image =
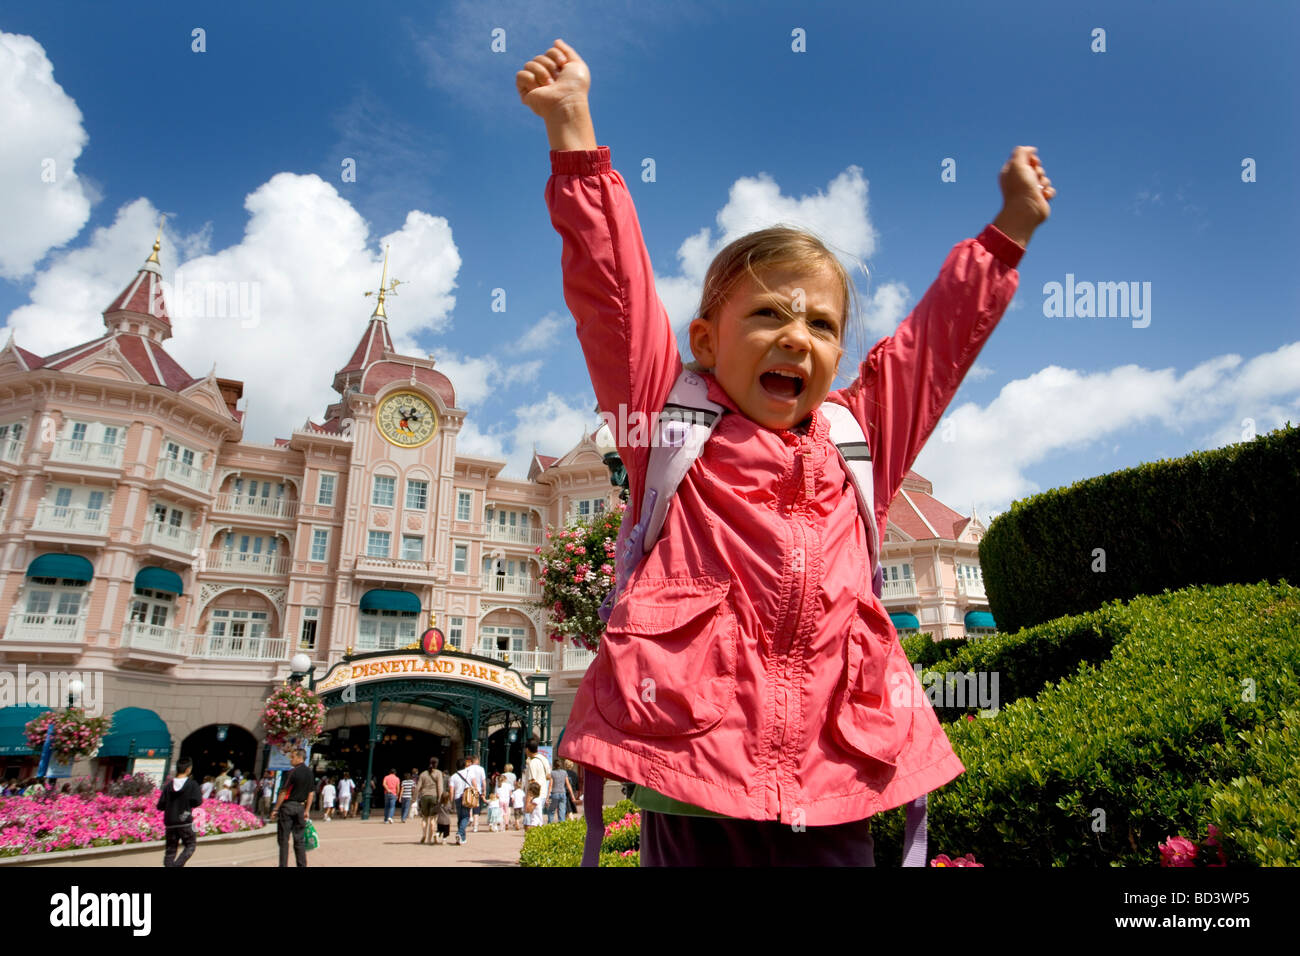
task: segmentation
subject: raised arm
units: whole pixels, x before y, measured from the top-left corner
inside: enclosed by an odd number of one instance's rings
[[[545,190],[553,225],[563,240],[562,265],[565,300],[577,322],[577,331],[600,408],[628,427],[615,429],[614,437],[631,479],[633,500],[639,501],[640,484],[648,454],[648,417],[658,414],[682,365],[667,314],[655,290],[653,271],[631,196],[623,177],[611,167],[608,147],[597,147],[587,99],[591,73],[571,46],[559,39],[550,51],[533,59],[515,76],[522,102],[545,120],[551,148],[552,175]]]
[[[1034,231],[1051,213],[1047,202],[1056,195],[1032,147],[1018,147],[999,175],[1005,202],[997,218],[974,239],[965,240],[952,248],[933,284],[893,335],[877,342],[863,362],[853,385],[828,396],[850,407],[865,430],[874,460],[876,524],[882,535],[890,502],[1014,295],[1019,279],[1016,268]]]

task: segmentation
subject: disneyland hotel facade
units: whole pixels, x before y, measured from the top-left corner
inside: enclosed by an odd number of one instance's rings
[[[242,440],[241,381],[189,375],[164,349],[171,332],[156,245],[150,257],[103,313],[103,336],[43,358],[10,338],[0,353],[0,665],[20,694],[0,709],[0,759],[5,777],[34,774],[37,759],[23,741],[22,723],[61,700],[24,701],[17,674],[75,674],[102,694],[99,710],[115,722],[97,757],[74,768],[102,779],[135,767],[161,773],[180,755],[193,756],[200,775],[231,762],[244,771],[261,770],[267,756],[260,717],[265,698],[291,674],[290,658],[306,653],[318,682],[347,655],[407,654],[432,620],[460,658],[474,660],[518,688],[530,674],[547,676],[551,728],[558,735],[592,653],[551,641],[540,599],[538,549],[547,526],[603,511],[619,499],[593,433],[558,459],[535,454],[525,481],[500,476],[504,461],[458,454],[455,441],[467,414],[457,406],[454,385],[428,359],[395,354],[382,295],[357,344],[332,381],[339,398],[323,415],[267,445]],[[911,472],[894,502],[883,547],[884,601],[900,632],[919,629],[939,639],[992,629],[977,557],[983,526],[934,499],[928,481]],[[409,696],[381,704],[335,695],[328,711],[323,753],[364,769],[367,725],[383,727],[376,768],[423,766],[431,754],[454,760],[478,743],[500,763],[491,719],[474,716]]]

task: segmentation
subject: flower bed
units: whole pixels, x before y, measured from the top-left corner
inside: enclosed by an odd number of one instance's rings
[[[89,797],[67,794],[50,799],[14,797],[0,799],[0,856],[13,856],[161,840],[165,837],[162,812],[155,809],[158,795],[156,790],[151,796],[115,797],[100,793]],[[194,830],[199,837],[261,828],[265,824],[248,810],[233,804],[209,800],[194,810]]]

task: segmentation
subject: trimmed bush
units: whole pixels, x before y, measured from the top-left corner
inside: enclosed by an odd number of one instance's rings
[[[1251,734],[1281,721],[1281,713],[1300,704],[1300,589],[1283,583],[1190,588],[1178,593],[1139,598],[1110,610],[1121,633],[1108,660],[1080,666],[1070,678],[1005,706],[995,718],[951,723],[945,730],[968,771],[929,796],[929,855],[972,853],[988,866],[1115,865],[1158,866],[1158,844],[1171,834],[1203,832],[1206,822],[1216,822],[1210,800],[1231,781],[1262,765],[1258,783],[1234,787],[1252,807],[1287,774],[1271,754],[1286,754],[1285,741],[1260,743]],[[902,810],[873,817],[872,828],[882,866],[900,858]],[[1285,832],[1289,810],[1279,809],[1273,829]],[[1222,811],[1250,819],[1221,796]],[[1252,837],[1237,834],[1233,846],[1243,847]]]
[[[1065,615],[1089,611],[1109,602],[1193,586],[1300,578],[1300,510],[1295,507],[1295,490],[1300,487],[1300,427],[1290,425],[1254,440],[1096,477],[1018,501],[992,522],[978,549],[991,610],[1001,630],[1010,632]],[[1104,573],[1096,568],[1096,549],[1104,550]]]
[[[519,864],[526,867],[575,867],[581,864],[587,822],[582,818],[573,818],[531,829],[525,836]],[[639,866],[639,853],[624,858],[620,853],[639,845],[639,828],[627,828],[616,832],[602,842],[599,866]],[[639,811],[630,800],[621,800],[612,806],[602,808],[602,818],[606,826]]]
[[[1296,761],[1300,750],[1300,709],[1283,713],[1280,728],[1258,729],[1251,735],[1247,774],[1216,787],[1211,798],[1211,809],[1206,819],[1220,829],[1220,841],[1230,863],[1250,863],[1262,866],[1300,866],[1300,764]]]

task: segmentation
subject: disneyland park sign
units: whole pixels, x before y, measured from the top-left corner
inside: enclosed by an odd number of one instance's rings
[[[313,689],[319,695],[342,689],[346,692],[347,687],[377,681],[407,678],[426,678],[475,684],[531,700],[531,692],[518,673],[501,664],[485,660],[445,655],[433,657],[418,653],[405,653],[342,661],[335,665]]]

